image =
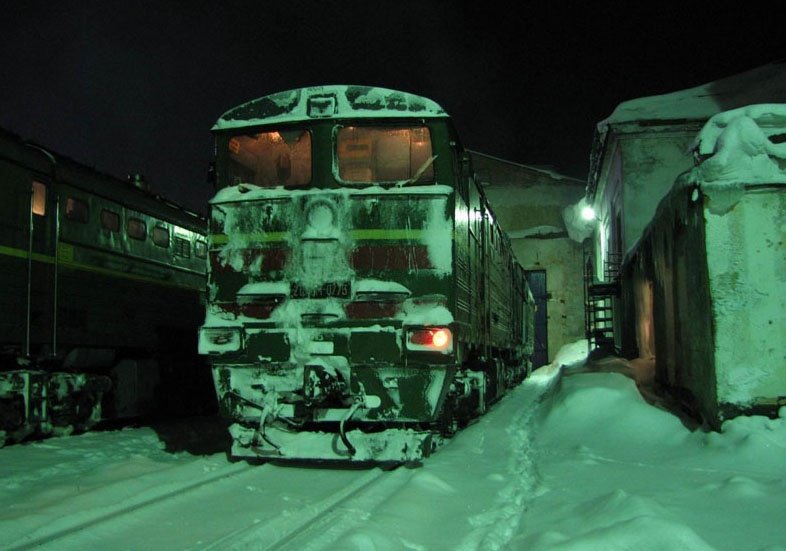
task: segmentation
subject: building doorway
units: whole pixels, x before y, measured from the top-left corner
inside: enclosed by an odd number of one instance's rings
[[[546,270],[525,270],[525,275],[536,304],[536,308],[534,326],[534,345],[533,368],[537,368],[549,363],[548,356],[548,320],[547,301],[548,297],[547,286]]]

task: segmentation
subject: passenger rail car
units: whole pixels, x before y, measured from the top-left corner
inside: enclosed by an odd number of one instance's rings
[[[196,353],[196,334],[204,315],[204,290],[207,252],[205,219],[151,193],[140,181],[126,183],[25,141],[10,132],[0,131],[0,374],[0,444],[8,439],[17,441],[32,433],[47,434],[89,428],[101,419],[134,417],[175,404],[181,407],[198,379],[198,363],[205,363]],[[212,393],[208,370],[204,367],[207,389]]]
[[[456,431],[525,377],[531,367],[533,302],[523,272],[472,173],[469,160],[444,109],[429,99],[388,89],[353,86],[324,86],[288,91],[260,98],[226,112],[215,125],[217,190],[210,213],[207,316],[199,338],[199,351],[209,357],[221,410],[234,420],[232,455],[249,458],[414,462],[430,454],[439,439]]]

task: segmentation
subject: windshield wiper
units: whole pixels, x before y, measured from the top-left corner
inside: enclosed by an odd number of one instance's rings
[[[395,184],[397,187],[401,187],[417,181],[428,168],[432,165],[434,161],[437,157],[437,155],[433,155],[423,163],[412,177],[406,180],[399,181]]]

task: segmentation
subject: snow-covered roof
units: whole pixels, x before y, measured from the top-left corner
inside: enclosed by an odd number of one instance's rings
[[[716,113],[752,104],[781,102],[786,95],[786,59],[782,59],[745,72],[687,89],[665,94],[634,99],[619,104],[610,116],[598,124],[598,131],[610,124],[639,121],[694,120],[706,120]]]
[[[706,121],[716,114],[754,104],[769,104],[781,102],[786,95],[786,58],[750,70],[692,88],[665,94],[634,99],[619,104],[611,115],[597,124],[590,157],[590,168],[586,195],[593,199],[597,190],[610,135],[625,131],[623,126],[631,122],[638,132],[645,127],[690,123],[691,127],[700,127]]]
[[[432,100],[412,94],[385,88],[353,85],[326,85],[289,90],[265,96],[231,109],[222,115],[212,129],[217,130],[266,124],[277,124],[311,119],[352,117],[353,118],[386,118],[406,116],[433,117],[447,117],[445,110]]]

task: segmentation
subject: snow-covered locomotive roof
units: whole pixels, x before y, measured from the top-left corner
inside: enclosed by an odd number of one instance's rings
[[[221,130],[251,126],[284,123],[313,119],[338,118],[387,118],[407,116],[426,117],[447,117],[445,110],[435,102],[427,98],[404,92],[384,88],[352,85],[326,85],[289,90],[269,95],[253,100],[225,112],[214,125],[213,130]]]

